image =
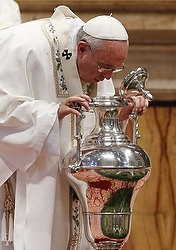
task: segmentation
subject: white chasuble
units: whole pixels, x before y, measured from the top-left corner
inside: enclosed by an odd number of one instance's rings
[[[4,246],[2,242],[0,244],[0,250],[67,250],[70,229],[69,226],[69,185],[63,173],[61,164],[64,157],[73,145],[71,139],[73,136],[73,131],[71,127],[71,116],[67,116],[59,123],[57,116],[57,112],[60,102],[70,93],[64,90],[64,93],[56,94],[59,83],[61,88],[68,83],[63,81],[63,77],[59,77],[56,61],[54,43],[44,31],[45,23],[51,20],[41,20],[23,24],[7,29],[0,31],[0,57],[4,59],[0,69],[0,95],[1,99],[0,114],[0,217],[3,213],[4,189],[3,183],[11,177],[14,184],[12,185],[15,196],[14,240],[14,246]],[[84,23],[80,20],[76,23],[77,17],[69,18],[69,26],[72,20],[75,26],[75,31],[72,30],[71,35],[73,42],[77,29]],[[87,250],[92,249],[83,236],[80,243],[80,250]],[[89,117],[85,124],[92,124]],[[99,87],[99,95],[104,94]],[[91,130],[90,125],[85,130]],[[103,89],[107,91],[105,84]],[[62,78],[62,82],[58,80]],[[2,237],[1,226],[0,231]]]
[[[0,69],[0,94],[1,98],[0,115],[0,173],[1,194],[0,199],[4,197],[4,189],[3,184],[12,174],[16,174],[16,184],[13,190],[15,194],[14,242],[14,247],[9,246],[4,246],[1,241],[0,249],[4,250],[8,248],[18,250],[50,249],[51,241],[51,232],[52,226],[55,195],[56,177],[58,165],[59,149],[59,127],[56,126],[57,131],[54,136],[55,140],[53,144],[48,138],[52,129],[56,122],[58,106],[55,91],[52,62],[50,48],[47,40],[42,30],[40,21],[36,21],[0,31],[0,57],[4,59],[2,67]],[[1,217],[3,212],[3,205],[4,200],[1,200]],[[45,149],[46,146],[50,147],[50,154]]]

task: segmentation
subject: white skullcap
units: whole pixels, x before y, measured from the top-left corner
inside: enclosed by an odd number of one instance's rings
[[[120,22],[115,18],[110,15],[111,16],[102,15],[104,16],[98,16],[94,18],[91,19],[84,24],[83,29],[87,34],[92,36],[93,37],[102,39],[113,40],[123,40],[127,41],[128,39],[128,35],[125,28],[124,27],[121,22]]]

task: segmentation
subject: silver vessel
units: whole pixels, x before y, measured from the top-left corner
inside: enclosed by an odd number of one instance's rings
[[[80,124],[81,118],[77,117],[77,139],[78,141],[77,148],[73,148],[67,155],[64,161],[65,172],[69,182],[78,196],[82,205],[84,228],[86,238],[90,242],[94,249],[113,250],[121,249],[128,239],[130,234],[132,211],[135,198],[139,190],[148,178],[150,174],[151,166],[150,160],[146,152],[138,145],[130,142],[129,138],[123,133],[119,126],[119,114],[123,108],[128,104],[124,98],[127,95],[123,93],[119,96],[103,97],[95,97],[90,104],[95,113],[96,121],[93,131],[87,136],[83,142],[81,140]]]

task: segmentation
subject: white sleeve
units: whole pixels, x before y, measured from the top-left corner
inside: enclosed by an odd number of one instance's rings
[[[38,33],[40,32],[41,28],[35,29],[31,28],[31,37],[27,28],[24,24],[15,27],[0,31],[0,57],[2,62],[0,69],[0,101],[1,99],[0,111],[0,185],[18,169],[24,172],[35,162],[40,155],[45,144],[47,142],[48,146],[52,144],[50,141],[50,136],[53,138],[51,131],[53,127],[56,135],[60,128],[55,125],[57,115],[58,104],[50,99],[50,83],[54,85],[52,75],[51,59],[43,37],[41,33],[39,38]],[[29,47],[32,44],[38,47],[35,51]],[[30,80],[28,76],[28,72],[33,76]],[[34,37],[36,40],[35,44],[31,39]],[[29,54],[31,58],[31,63],[29,66]],[[56,138],[58,140],[58,134]],[[53,153],[55,156],[55,151]]]
[[[60,152],[60,137],[58,129],[59,127],[59,123],[58,116],[56,116],[56,119],[54,124],[48,135],[48,137],[47,137],[41,153],[41,155],[50,156],[59,156]]]

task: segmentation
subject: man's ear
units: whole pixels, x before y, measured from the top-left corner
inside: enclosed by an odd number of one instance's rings
[[[82,57],[87,51],[89,48],[88,44],[86,42],[82,41],[80,41],[77,46],[77,55],[78,57]]]

